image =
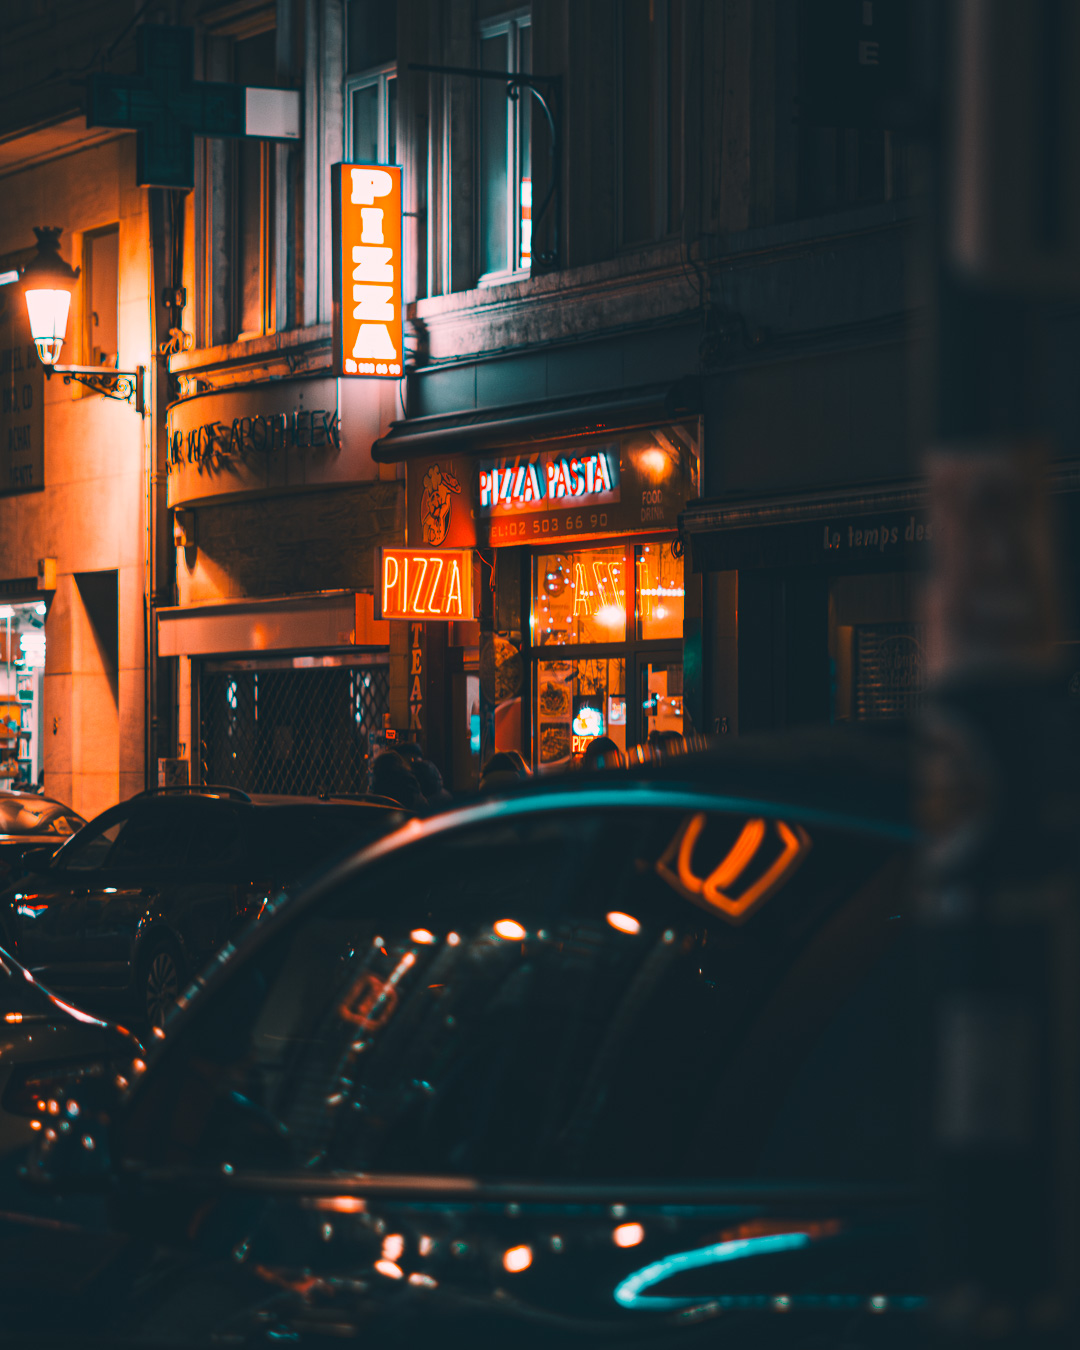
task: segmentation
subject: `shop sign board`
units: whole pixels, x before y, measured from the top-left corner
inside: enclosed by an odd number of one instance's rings
[[[619,448],[617,444],[573,452],[551,452],[537,456],[518,456],[511,460],[480,460],[478,468],[478,508],[481,515],[493,518],[542,509],[543,504],[586,505],[591,506],[619,502]]]
[[[398,167],[340,163],[332,166],[331,188],[333,232],[333,355],[335,375],[371,378],[400,378],[403,372],[402,272],[402,170]]]
[[[378,552],[377,618],[432,621],[447,620],[473,620],[477,618],[476,594],[473,582],[473,555],[471,550],[432,550],[401,548],[381,548]]]
[[[179,399],[168,411],[168,506],[179,507],[226,494],[310,486],[363,476],[362,469],[341,455],[343,441],[338,408],[338,385],[334,379],[323,376],[280,380],[246,387],[208,390]]]
[[[17,285],[0,286],[0,495],[42,488],[44,484],[44,370],[31,337],[22,287]]]
[[[696,491],[696,457],[691,436],[680,428],[658,428],[622,434],[618,439],[580,441],[557,446],[474,456],[461,453],[411,460],[407,464],[407,539],[419,546],[431,548],[490,547],[568,542],[619,534],[660,532],[677,529],[679,514]]]

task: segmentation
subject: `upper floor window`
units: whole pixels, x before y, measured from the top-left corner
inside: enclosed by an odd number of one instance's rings
[[[360,163],[397,164],[397,88],[396,67],[393,63],[347,78],[345,86],[346,126],[346,152],[349,160]]]
[[[88,365],[117,368],[119,348],[119,228],[116,224],[85,233],[83,243],[84,347]]]
[[[620,237],[623,244],[645,243],[676,231],[681,227],[682,189],[682,52],[683,0],[624,0],[617,8],[621,54],[619,66],[620,129],[619,164],[621,219]]]
[[[203,233],[205,253],[203,268],[207,286],[205,321],[206,340],[213,345],[273,332],[275,325],[275,281],[274,258],[276,211],[275,158],[273,143],[255,138],[230,141],[206,140],[205,223]],[[210,37],[207,42],[207,78],[232,80],[243,85],[269,87],[277,85],[276,34],[272,25],[248,37]]]
[[[516,97],[508,96],[506,85],[496,79],[483,79],[479,82],[479,272],[482,280],[502,279],[531,267],[532,191],[530,136],[533,97],[523,88]],[[528,11],[483,22],[479,31],[480,67],[486,71],[531,72],[531,31]]]

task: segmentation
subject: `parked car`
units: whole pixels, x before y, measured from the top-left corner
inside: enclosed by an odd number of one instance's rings
[[[51,988],[80,999],[121,992],[131,997],[135,1013],[157,1026],[189,976],[279,890],[317,866],[399,824],[406,815],[379,803],[276,797],[251,797],[234,789],[188,789],[145,792],[98,816],[28,877],[12,882],[0,896],[0,927],[22,963]]]
[[[0,791],[0,885],[11,871],[15,871],[28,851],[47,854],[54,852],[86,823],[82,817],[64,804],[32,792]]]
[[[326,1337],[415,1345],[715,1344],[896,1346],[921,1342],[920,1208],[913,1186],[920,1087],[907,879],[911,840],[900,745],[817,741],[803,752],[682,756],[620,772],[569,776],[408,825],[341,863],[313,885],[270,902],[263,920],[216,957],[178,1001],[157,1052],[121,1099],[100,1083],[72,1095],[80,1132],[45,1132],[29,1169],[40,1185],[105,1188],[113,1200],[113,1232],[128,1235],[107,1283],[72,1255],[63,1278],[108,1295],[79,1302],[80,1327],[156,1341],[321,1344]]]
[[[130,1032],[84,1012],[47,991],[5,950],[0,949],[0,1155],[6,1155],[32,1142],[35,1130],[46,1128],[44,1121],[57,1114],[48,1107],[67,1091],[92,1078],[127,1070],[132,1062],[144,1053],[140,1042]]]

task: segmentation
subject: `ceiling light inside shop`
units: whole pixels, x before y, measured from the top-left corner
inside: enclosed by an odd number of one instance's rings
[[[23,660],[29,668],[43,668],[45,664],[45,645],[46,641],[44,632],[25,632],[20,635],[20,643],[23,654]]]

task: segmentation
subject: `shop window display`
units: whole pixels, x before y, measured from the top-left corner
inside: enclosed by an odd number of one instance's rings
[[[43,750],[40,737],[43,673],[45,662],[45,602],[0,604],[0,790],[36,785],[41,777]]]
[[[533,643],[537,646],[616,642],[624,639],[626,632],[625,550],[622,546],[563,553],[542,554],[537,557],[533,612]]]
[[[654,542],[637,546],[635,550],[635,564],[637,588],[637,616],[638,636],[643,640],[683,640],[684,600],[683,559],[676,555],[670,543]]]
[[[681,654],[684,620],[684,578],[682,558],[667,540],[536,554],[534,560],[531,618],[534,714],[533,763],[541,774],[574,766],[594,738],[608,736],[622,751],[659,733],[683,734],[685,727]],[[570,648],[561,660],[552,660],[551,647]]]
[[[568,767],[581,756],[590,740],[607,735],[625,752],[626,745],[626,663],[624,658],[599,658],[578,660],[540,661],[537,667],[537,728],[538,762],[541,772]]]

